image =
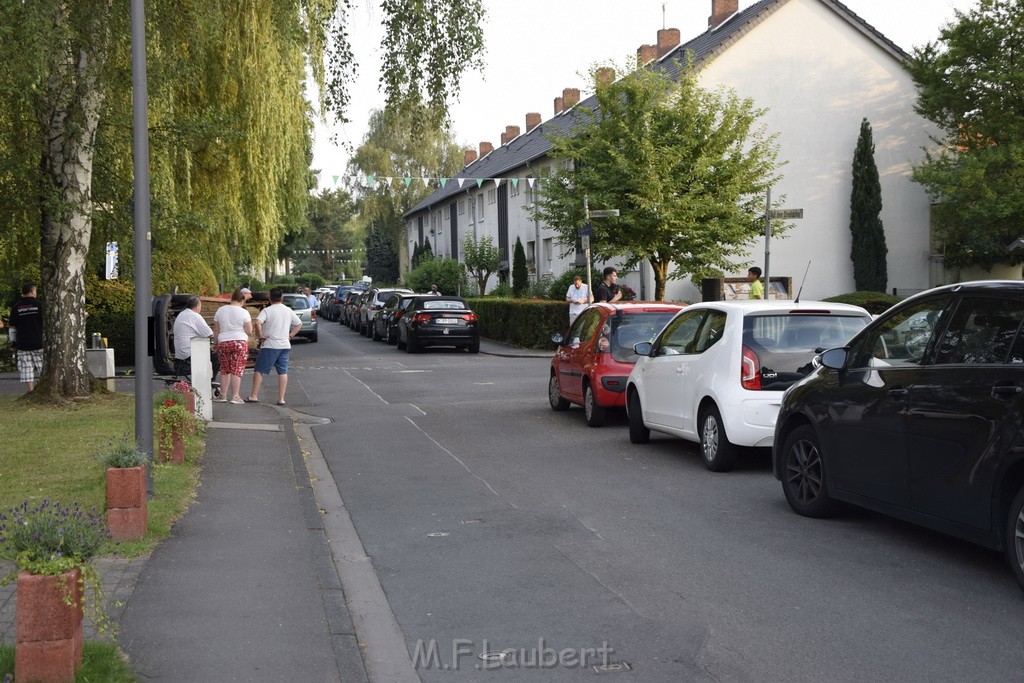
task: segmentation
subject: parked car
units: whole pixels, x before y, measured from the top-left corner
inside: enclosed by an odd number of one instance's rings
[[[383,341],[389,344],[396,344],[398,337],[398,322],[402,314],[404,305],[413,297],[422,295],[410,293],[393,294],[386,300],[384,304],[374,315],[371,332],[371,338],[375,341]]]
[[[361,316],[362,310],[370,293],[369,289],[360,292],[358,296],[353,301],[351,307],[348,308],[347,324],[353,331],[359,331],[359,323]]]
[[[357,324],[358,331],[365,336],[369,337],[371,330],[370,322],[372,317],[383,305],[385,301],[391,294],[398,293],[413,293],[408,289],[390,287],[392,288],[371,288],[367,293],[366,297],[362,302],[359,308]]]
[[[548,390],[549,404],[554,411],[565,411],[572,404],[583,405],[586,423],[593,428],[604,425],[608,409],[625,408],[626,381],[637,357],[633,346],[638,342],[651,341],[683,306],[661,303],[597,303],[585,309],[575,320],[565,336],[558,332],[550,337],[557,347],[551,363]]]
[[[839,501],[864,507],[1003,551],[1019,584],[1024,589],[1024,339],[1024,282],[990,281],[949,285],[913,296],[884,313],[846,345],[820,354],[820,367],[784,395],[774,441],[773,470],[791,507],[799,514],[816,518],[835,513]]]
[[[478,353],[480,346],[480,336],[477,316],[469,307],[463,298],[452,296],[421,295],[410,298],[403,309],[398,325],[398,349],[404,349],[409,353],[415,353],[428,346],[453,346],[465,348],[471,353]]]
[[[293,310],[303,324],[296,336],[305,338],[309,341],[314,343],[318,341],[318,324],[316,310],[312,308],[306,296],[302,294],[284,293],[282,303]]]
[[[844,343],[871,321],[870,315],[861,307],[835,303],[747,300],[711,302],[692,305],[679,312],[653,342],[641,342],[634,347],[639,356],[627,381],[627,410],[631,442],[644,444],[653,430],[699,442],[705,466],[712,471],[725,471],[734,467],[738,447],[766,447],[772,444],[776,419],[783,391],[810,372],[814,356],[824,350]]]
[[[339,312],[337,322],[344,325],[350,325],[353,310],[360,296],[364,294],[366,290],[362,289],[353,289],[345,293],[344,298],[339,307]]]
[[[175,375],[173,325],[177,316],[185,307],[189,294],[172,293],[153,297],[151,307],[154,323],[152,345],[153,369],[156,374],[165,375]],[[218,297],[200,296],[202,303],[201,314],[206,322],[212,327],[215,313],[221,306],[230,305],[230,295]],[[256,292],[253,297],[247,300],[244,306],[253,319],[270,303],[266,292]],[[258,350],[257,339],[250,334],[247,367],[253,367]]]
[[[326,306],[325,317],[329,320],[335,322],[339,321],[341,311],[343,302],[347,294],[352,291],[362,291],[366,288],[353,285],[338,285],[333,290],[327,301]]]

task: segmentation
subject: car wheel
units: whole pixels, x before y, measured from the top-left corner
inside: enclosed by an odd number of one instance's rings
[[[396,341],[396,346],[398,350],[405,350],[406,348],[406,343],[401,339],[400,334],[399,334]]]
[[[1007,520],[1006,528],[1005,553],[1014,575],[1020,587],[1024,591],[1024,487],[1022,487],[1011,504]]]
[[[316,332],[311,335],[308,338],[311,343],[315,343],[318,342],[318,332]]]
[[[650,436],[650,431],[643,422],[641,404],[638,394],[634,391],[628,396],[628,419],[629,437],[632,444],[643,444],[649,442]]]
[[[712,405],[703,412],[700,421],[700,446],[704,464],[710,471],[721,472],[732,470],[735,465],[737,454],[737,448],[729,442],[718,408]]]
[[[418,352],[418,348],[416,344],[410,336],[406,343],[406,349],[407,353],[413,354]]]
[[[377,327],[374,323],[371,328],[371,333],[370,337],[372,341],[380,341],[381,339],[377,332]]]
[[[386,335],[385,342],[389,345],[394,345],[396,342],[396,338],[392,334],[391,330],[389,328]]]
[[[597,404],[592,386],[588,383],[584,391],[584,410],[587,425],[591,427],[603,427],[606,417],[606,409]]]
[[[559,412],[568,410],[570,406],[570,402],[562,397],[559,392],[557,377],[552,373],[549,380],[548,397],[549,395],[549,403],[552,409]]]
[[[791,431],[784,441],[782,457],[782,483],[785,496],[792,509],[799,514],[810,517],[827,517],[835,513],[836,505],[828,493],[820,443],[814,430],[809,425],[803,425]]]
[[[477,354],[480,350],[480,343],[479,338],[470,344],[467,348],[468,352],[472,354]]]

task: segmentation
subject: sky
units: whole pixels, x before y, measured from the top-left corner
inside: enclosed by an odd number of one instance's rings
[[[579,88],[586,98],[586,74],[592,64],[610,62],[623,66],[642,44],[656,44],[656,32],[662,28],[678,28],[683,44],[706,30],[712,0],[483,0],[487,13],[484,25],[484,70],[464,75],[459,101],[452,103],[451,114],[454,138],[465,147],[477,148],[482,140],[499,147],[501,134],[509,124],[525,129],[525,113],[538,111],[545,122],[554,115],[553,100],[566,88]],[[360,68],[349,111],[351,122],[343,127],[316,126],[314,148],[314,168],[322,169],[320,188],[335,187],[334,176],[344,175],[350,152],[362,142],[371,110],[383,104],[377,86],[381,60],[381,12],[375,0],[357,0],[351,14],[350,35]],[[953,20],[955,10],[966,11],[977,5],[977,0],[844,0],[845,5],[905,51],[936,39],[942,26]],[[757,0],[739,0],[740,11],[752,5]]]

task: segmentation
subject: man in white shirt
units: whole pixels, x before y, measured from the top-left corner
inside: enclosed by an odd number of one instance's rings
[[[573,277],[573,283],[568,289],[566,295],[566,299],[569,303],[569,325],[571,326],[576,318],[586,307],[589,303],[593,301],[588,286],[582,283],[582,278],[579,274]]]
[[[264,376],[269,374],[271,369],[275,368],[279,377],[277,405],[284,406],[287,383],[287,374],[290,351],[290,339],[294,337],[301,328],[301,321],[293,311],[283,304],[283,291],[279,288],[272,288],[270,292],[271,305],[260,312],[254,323],[255,333],[261,344],[254,368],[253,385],[249,397],[244,400],[248,403],[259,403],[259,393]]]
[[[181,375],[191,375],[191,340],[196,337],[205,338],[213,338],[213,331],[201,315],[202,303],[199,296],[191,295],[186,302],[186,308],[179,313],[175,320],[173,327],[175,362],[175,373]],[[219,362],[215,353],[211,349],[211,361],[213,368],[213,377],[217,376],[219,369]]]

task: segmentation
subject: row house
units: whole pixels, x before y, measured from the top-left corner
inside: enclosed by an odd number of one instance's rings
[[[871,122],[882,191],[882,218],[887,238],[889,287],[911,292],[948,281],[930,232],[930,200],[922,187],[910,180],[912,165],[919,162],[937,130],[914,111],[916,89],[904,63],[908,54],[837,0],[761,0],[740,11],[737,0],[712,0],[708,30],[683,44],[678,29],[659,30],[655,43],[637,48],[638,63],[672,69],[691,54],[702,88],[725,86],[768,110],[763,120],[769,132],[777,132],[784,178],[772,191],[773,200],[784,196],[785,207],[803,209],[803,219],[793,221],[784,239],[771,239],[771,275],[792,277],[796,288],[807,271],[803,297],[814,298],[854,291],[849,224],[853,157],[862,118]],[[465,168],[406,213],[409,253],[416,242],[430,241],[435,254],[459,259],[462,240],[468,235],[491,238],[503,250],[508,268],[517,236],[523,243],[536,276],[559,275],[583,257],[566,249],[548,227],[532,219],[528,209],[544,186],[535,180],[554,164],[566,163],[549,157],[549,133],[569,129],[579,105],[594,106],[593,95],[581,101],[580,89],[566,88],[554,101],[553,116],[543,122],[540,113],[526,113],[525,126],[507,125],[498,148],[487,142],[465,152]],[[653,294],[653,277],[644,263],[639,270],[619,278],[647,299]],[[688,280],[669,281],[666,299],[699,301],[701,292]],[[765,253],[763,239],[750,245],[748,265],[763,264]],[[609,70],[599,70],[596,77],[615,77]],[[744,276],[744,267],[726,276]],[[595,273],[606,264],[594,264]]]

